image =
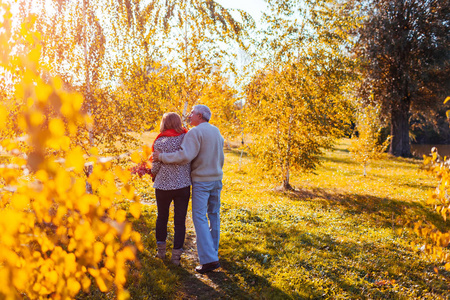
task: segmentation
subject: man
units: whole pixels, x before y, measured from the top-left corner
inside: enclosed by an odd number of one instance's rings
[[[156,150],[153,154],[153,160],[162,162],[168,164],[185,164],[191,162],[192,192],[192,213],[197,239],[197,248],[199,259],[201,265],[196,267],[196,271],[202,274],[211,271],[220,267],[218,256],[218,252],[220,235],[220,195],[222,187],[224,156],[223,150],[224,140],[217,128],[209,123],[211,116],[211,111],[206,105],[195,105],[189,115],[190,123],[193,127],[185,136],[181,146],[181,150],[173,153],[160,153]]]

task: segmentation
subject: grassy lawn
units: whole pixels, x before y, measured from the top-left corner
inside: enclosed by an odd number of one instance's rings
[[[397,230],[408,219],[423,218],[432,222],[441,228],[450,228],[423,204],[435,183],[424,174],[418,172],[420,161],[408,159],[391,158],[372,164],[367,177],[362,176],[362,167],[353,161],[348,151],[349,141],[345,140],[332,151],[326,153],[323,163],[314,174],[295,176],[292,181],[297,191],[284,193],[274,192],[270,184],[254,175],[249,163],[241,174],[236,172],[237,156],[229,153],[224,186],[221,256],[227,271],[239,287],[253,297],[259,294],[261,298],[294,298],[298,299],[321,298],[343,299],[376,298],[409,299],[413,298],[446,299],[450,296],[449,290],[450,274],[442,269],[441,264],[423,258],[416,248],[410,246],[411,238],[405,231],[401,233]],[[435,265],[439,273],[434,272]]]
[[[172,266],[169,261],[154,259],[155,247],[154,229],[156,216],[154,193],[149,181],[142,180],[135,182],[146,204],[141,220],[135,221],[135,228],[141,232],[146,250],[140,254],[141,263],[132,266],[128,287],[132,299],[392,299],[450,299],[450,272],[446,272],[440,262],[423,257],[419,249],[420,245],[412,246],[411,241],[419,242],[415,236],[407,231],[400,231],[406,221],[420,219],[433,223],[439,228],[449,230],[450,224],[443,221],[424,204],[436,181],[419,171],[420,160],[390,158],[371,164],[366,177],[362,176],[362,167],[354,161],[348,151],[349,140],[342,140],[333,150],[325,153],[322,164],[311,174],[293,174],[291,183],[296,189],[291,192],[278,192],[269,178],[262,178],[252,167],[250,158],[244,157],[239,171],[239,153],[233,150],[227,151],[222,201],[220,258],[222,266],[221,271],[203,275],[196,275],[194,269],[196,263],[195,235],[189,214],[186,252],[182,259],[182,267]],[[171,228],[169,242],[173,233]]]

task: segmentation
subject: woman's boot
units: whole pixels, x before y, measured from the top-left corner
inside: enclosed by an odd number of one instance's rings
[[[180,265],[181,254],[183,253],[183,249],[173,249],[172,251],[172,255],[171,259],[172,263],[178,266],[179,265]]]
[[[157,242],[157,254],[156,256],[161,259],[164,259],[166,255],[166,242]]]

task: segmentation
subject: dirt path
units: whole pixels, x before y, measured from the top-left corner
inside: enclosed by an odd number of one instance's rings
[[[195,267],[199,264],[197,255],[195,231],[190,214],[189,213],[186,222],[186,230],[185,251],[182,257],[181,264],[181,279],[176,296],[176,299],[232,299],[231,295],[226,291],[227,283],[229,279],[224,268],[220,268],[212,272],[201,275],[195,271]]]
[[[227,269],[227,265],[225,261],[221,261],[221,268],[212,272],[204,274],[200,274],[195,271],[195,267],[199,265],[197,252],[195,231],[190,211],[189,210],[186,219],[186,235],[184,247],[185,251],[182,256],[180,267],[176,267],[176,271],[180,278],[175,295],[174,299],[225,299],[251,299],[252,297],[245,297],[240,289],[228,275]],[[142,203],[146,205],[157,206],[153,201],[143,201]]]

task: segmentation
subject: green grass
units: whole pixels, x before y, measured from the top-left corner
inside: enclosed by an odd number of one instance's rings
[[[362,176],[362,167],[353,161],[347,149],[350,141],[344,139],[334,150],[326,153],[321,166],[312,174],[293,176],[292,183],[297,190],[293,192],[275,192],[270,183],[255,176],[248,159],[241,173],[236,172],[238,157],[230,152],[227,157],[223,192],[221,256],[226,271],[241,288],[253,298],[336,299],[385,298],[398,299],[446,299],[450,297],[449,286],[450,273],[444,271],[441,263],[423,258],[416,248],[409,246],[414,237],[405,232],[398,235],[397,231],[406,221],[418,218],[427,220],[448,231],[449,226],[423,204],[436,183],[424,174],[419,172],[420,160],[390,158],[371,164],[368,177]],[[435,265],[440,273],[435,273]]]
[[[342,140],[333,150],[324,154],[323,164],[310,174],[293,174],[291,182],[296,191],[282,192],[273,189],[276,185],[267,178],[261,178],[253,168],[250,157],[244,157],[239,171],[239,152],[227,151],[224,172],[222,199],[220,260],[222,265],[221,271],[205,275],[197,275],[193,269],[197,263],[195,256],[194,233],[190,218],[188,224],[187,252],[182,261],[183,267],[174,267],[167,261],[161,261],[154,258],[155,248],[154,230],[156,214],[153,190],[146,181],[137,182],[138,190],[144,195],[147,205],[140,220],[135,221],[135,228],[142,234],[146,250],[140,254],[140,267],[133,265],[130,272],[128,288],[133,299],[377,299],[450,299],[450,273],[444,270],[442,263],[424,257],[417,246],[411,246],[411,241],[418,242],[417,237],[407,231],[399,231],[407,221],[422,219],[432,223],[442,230],[449,230],[450,222],[445,222],[424,204],[436,183],[434,179],[419,171],[421,160],[388,157],[369,166],[368,176],[362,176],[362,166],[354,162],[348,150],[349,140]],[[169,235],[173,234],[171,227]]]

